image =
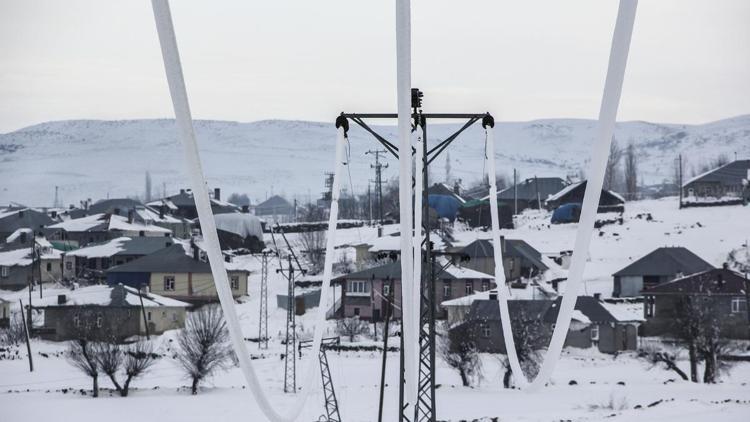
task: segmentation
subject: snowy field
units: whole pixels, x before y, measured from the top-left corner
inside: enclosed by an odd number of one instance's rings
[[[462,387],[459,375],[438,358],[437,384],[437,411],[439,420],[562,421],[746,421],[750,419],[750,362],[738,363],[722,374],[718,385],[688,383],[661,367],[654,367],[632,354],[606,355],[590,350],[567,349],[549,385],[536,393],[502,389],[502,371],[495,356],[483,355],[483,377],[478,387]],[[146,420],[173,421],[230,420],[265,421],[245,385],[239,368],[232,368],[208,381],[197,396],[190,396],[187,381],[173,357],[175,331],[155,339],[161,358],[150,372],[135,382],[130,397],[116,396],[108,379],[100,377],[102,397],[90,398],[90,380],[67,363],[62,354],[66,345],[36,340],[32,343],[35,371],[29,374],[25,346],[0,352],[6,359],[0,360],[0,422],[39,421],[52,417],[61,421],[119,421]],[[611,294],[611,274],[658,246],[684,245],[714,265],[721,265],[731,250],[743,248],[750,236],[750,208],[739,206],[677,210],[675,199],[628,202],[623,225],[608,225],[595,232],[586,273],[586,293]],[[329,359],[344,422],[376,420],[381,354],[377,352],[329,352]],[[256,343],[247,342],[259,375],[277,408],[283,408],[293,397],[282,392],[283,362],[280,358],[285,312],[276,308],[276,294],[286,292],[286,282],[271,268],[269,293],[271,343],[269,350],[259,350]],[[545,254],[572,248],[576,225],[548,226],[549,213],[536,211],[521,215],[518,230],[504,230],[506,237],[524,239]],[[250,279],[250,296],[237,306],[245,337],[257,337],[259,260],[248,256],[240,263],[252,272]],[[388,353],[385,421],[396,421],[398,353]],[[337,238],[339,255],[352,253],[348,245],[370,241],[378,236],[373,228],[341,230]],[[315,372],[314,391],[299,421],[317,421],[323,411],[317,360],[313,359]],[[301,338],[311,337],[313,313],[309,312],[297,320]],[[463,244],[490,234],[456,230],[456,238]],[[28,292],[0,292],[4,298],[16,302]],[[335,323],[327,322],[326,333],[333,336]],[[307,366],[310,356],[305,355],[298,368]],[[678,366],[687,371],[687,360],[683,357]],[[652,214],[652,222],[637,216],[647,213]],[[303,370],[299,370],[298,386],[302,386]],[[387,226],[386,234],[397,229]],[[57,294],[50,288],[45,295]]]

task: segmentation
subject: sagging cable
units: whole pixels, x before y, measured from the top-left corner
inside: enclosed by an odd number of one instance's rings
[[[507,305],[508,294],[505,288],[505,280],[499,238],[499,223],[497,213],[497,198],[495,182],[495,166],[493,125],[486,125],[487,136],[488,174],[490,181],[490,203],[493,235],[496,281],[498,285],[500,314],[504,340],[511,368],[520,387],[530,391],[536,390],[548,382],[559,359],[568,332],[584,271],[603,183],[606,164],[614,130],[637,8],[637,0],[620,0],[612,41],[607,73],[599,115],[598,126],[582,207],[569,274],[552,337],[539,372],[530,384],[520,366],[512,333],[512,327]]]
[[[316,376],[316,359],[312,359],[308,362],[302,390],[287,413],[283,414],[274,409],[260,383],[244,342],[219,244],[216,228],[209,200],[208,192],[201,166],[197,144],[169,5],[167,0],[151,0],[170,92],[180,137],[184,147],[186,163],[203,236],[216,289],[223,311],[233,346],[239,361],[240,367],[251,392],[265,416],[272,422],[293,422],[299,416],[312,389],[312,383]],[[315,329],[311,357],[319,354],[322,337],[322,330],[328,305],[328,296],[326,289],[330,287],[334,250],[340,186],[340,175],[343,157],[345,138],[344,128],[338,125],[334,168],[333,193],[329,218],[323,281],[319,304],[315,321]]]

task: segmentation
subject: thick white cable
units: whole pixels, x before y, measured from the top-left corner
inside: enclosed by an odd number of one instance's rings
[[[512,335],[511,324],[507,307],[507,292],[505,286],[499,285],[499,303],[505,343],[511,367],[520,385],[531,391],[535,390],[547,383],[559,359],[568,332],[584,271],[602,188],[606,164],[614,131],[637,7],[637,0],[620,0],[616,24],[613,35],[608,68],[599,115],[599,123],[594,145],[576,238],[569,274],[552,337],[539,372],[533,381],[529,384],[521,370]],[[496,279],[504,281],[504,274],[500,257],[498,266],[498,252],[499,248],[497,218],[493,217],[493,233]],[[488,151],[494,148],[493,130],[488,128]],[[493,186],[490,193],[491,209],[496,211],[496,194]],[[490,180],[494,179],[494,153],[488,157],[492,170]]]
[[[396,23],[397,103],[399,146],[399,205],[400,227],[401,273],[402,334],[404,338],[404,384],[406,410],[401,408],[407,415],[412,413],[408,410],[416,404],[418,375],[417,370],[418,318],[413,317],[420,311],[412,305],[420,293],[413,280],[413,272],[414,256],[412,246],[412,223],[413,219],[412,190],[411,119],[411,45],[410,0],[396,0]]]
[[[300,415],[317,374],[315,370],[316,359],[311,359],[308,363],[302,391],[286,414],[279,413],[272,407],[259,381],[244,342],[225,268],[210,204],[207,187],[203,175],[176,39],[168,0],[151,0],[170,92],[178,128],[184,149],[188,172],[200,223],[218,296],[225,316],[232,343],[247,383],[256,401],[266,417],[273,422],[292,422]],[[315,357],[319,353],[322,336],[322,329],[328,304],[328,296],[325,290],[330,286],[335,238],[340,181],[340,170],[343,157],[345,137],[343,128],[339,128],[337,140],[332,202],[329,219],[329,227],[324,268],[324,277],[316,319],[314,338],[311,356]]]

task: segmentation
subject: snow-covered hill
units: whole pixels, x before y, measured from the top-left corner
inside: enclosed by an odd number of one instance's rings
[[[90,121],[78,120],[42,123],[0,136],[0,204],[14,201],[37,206],[52,205],[55,185],[59,187],[63,203],[77,203],[80,199],[143,195],[145,171],[150,171],[156,193],[161,194],[164,186],[169,193],[189,184],[184,173],[183,153],[173,120]],[[272,120],[247,123],[220,121],[195,121],[208,185],[221,187],[227,196],[231,192],[248,193],[255,203],[274,192],[297,196],[300,200],[315,199],[323,189],[324,173],[332,168],[335,128],[329,123]],[[682,152],[690,166],[721,154],[750,157],[750,114],[703,125],[659,124],[643,122],[618,123],[616,137],[622,145],[633,142],[637,147],[641,169],[645,183],[657,183],[672,176],[674,158]],[[528,122],[502,122],[496,128],[498,171],[507,174],[517,167],[521,177],[564,175],[576,172],[587,164],[597,122],[590,120],[548,119]],[[468,182],[479,180],[483,170],[484,134],[478,122],[449,147],[453,176]],[[363,153],[379,146],[367,133],[353,124],[351,132],[351,186],[358,192],[364,191],[373,171],[370,167],[372,156]],[[457,128],[457,123],[429,126],[429,141],[434,144]],[[439,158],[432,173],[436,180],[444,178],[444,158]],[[394,127],[379,126],[377,131],[396,142]],[[397,166],[392,163],[383,176],[389,178],[395,176]],[[351,188],[348,177],[343,186]]]

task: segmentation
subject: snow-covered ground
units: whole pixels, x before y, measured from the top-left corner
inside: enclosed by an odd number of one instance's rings
[[[438,419],[455,421],[479,418],[525,421],[666,421],[693,422],[711,420],[746,421],[750,412],[750,363],[736,363],[715,386],[682,381],[673,373],[648,364],[629,353],[611,357],[591,350],[566,350],[549,386],[533,393],[502,389],[502,372],[496,357],[483,355],[483,380],[474,388],[462,387],[459,375],[438,359],[437,384]],[[96,400],[78,390],[90,388],[90,381],[61,357],[66,345],[36,340],[32,343],[35,371],[30,374],[23,346],[4,352],[15,358],[0,360],[0,421],[40,421],[52,417],[64,421],[108,421],[157,420],[161,422],[240,419],[252,421],[266,420],[246,388],[239,368],[232,368],[208,381],[198,396],[190,396],[187,382],[173,357],[175,331],[155,339],[163,356],[149,374],[135,381],[131,396],[124,399],[106,391]],[[750,208],[741,206],[677,209],[676,199],[628,202],[623,225],[607,225],[595,233],[586,272],[586,293],[611,294],[611,274],[654,248],[666,245],[684,245],[716,266],[725,261],[729,252],[745,246],[750,233]],[[381,356],[378,352],[330,352],[329,359],[344,422],[376,420]],[[286,293],[286,281],[273,268],[269,272],[269,333],[272,338],[269,350],[259,350],[257,344],[248,342],[249,351],[258,358],[253,361],[274,404],[281,409],[291,398],[282,391],[283,364],[281,340],[286,312],[276,307],[275,295]],[[506,237],[524,239],[545,254],[571,249],[577,224],[550,226],[548,212],[532,211],[520,216],[519,229],[502,231]],[[247,255],[234,264],[250,270],[250,296],[237,306],[245,337],[258,337],[259,259]],[[385,421],[396,420],[398,353],[389,353],[387,377]],[[351,254],[351,245],[375,240],[377,233],[372,227],[341,230],[337,236],[338,254]],[[319,378],[314,379],[315,389],[299,421],[316,421],[323,412]],[[297,319],[302,338],[312,335],[313,311]],[[455,234],[462,245],[488,233],[457,230]],[[17,304],[18,298],[28,298],[28,292],[0,292],[1,296]],[[335,323],[326,322],[326,334],[334,334]],[[310,360],[307,353],[301,361],[299,375]],[[103,389],[112,387],[108,379],[99,379]],[[398,229],[389,225],[384,232],[391,233]],[[683,359],[678,364],[687,371],[687,362]],[[47,289],[45,295],[55,295],[58,291]],[[291,234],[290,243],[296,243],[296,235]],[[647,221],[645,213],[651,213],[652,221]]]

